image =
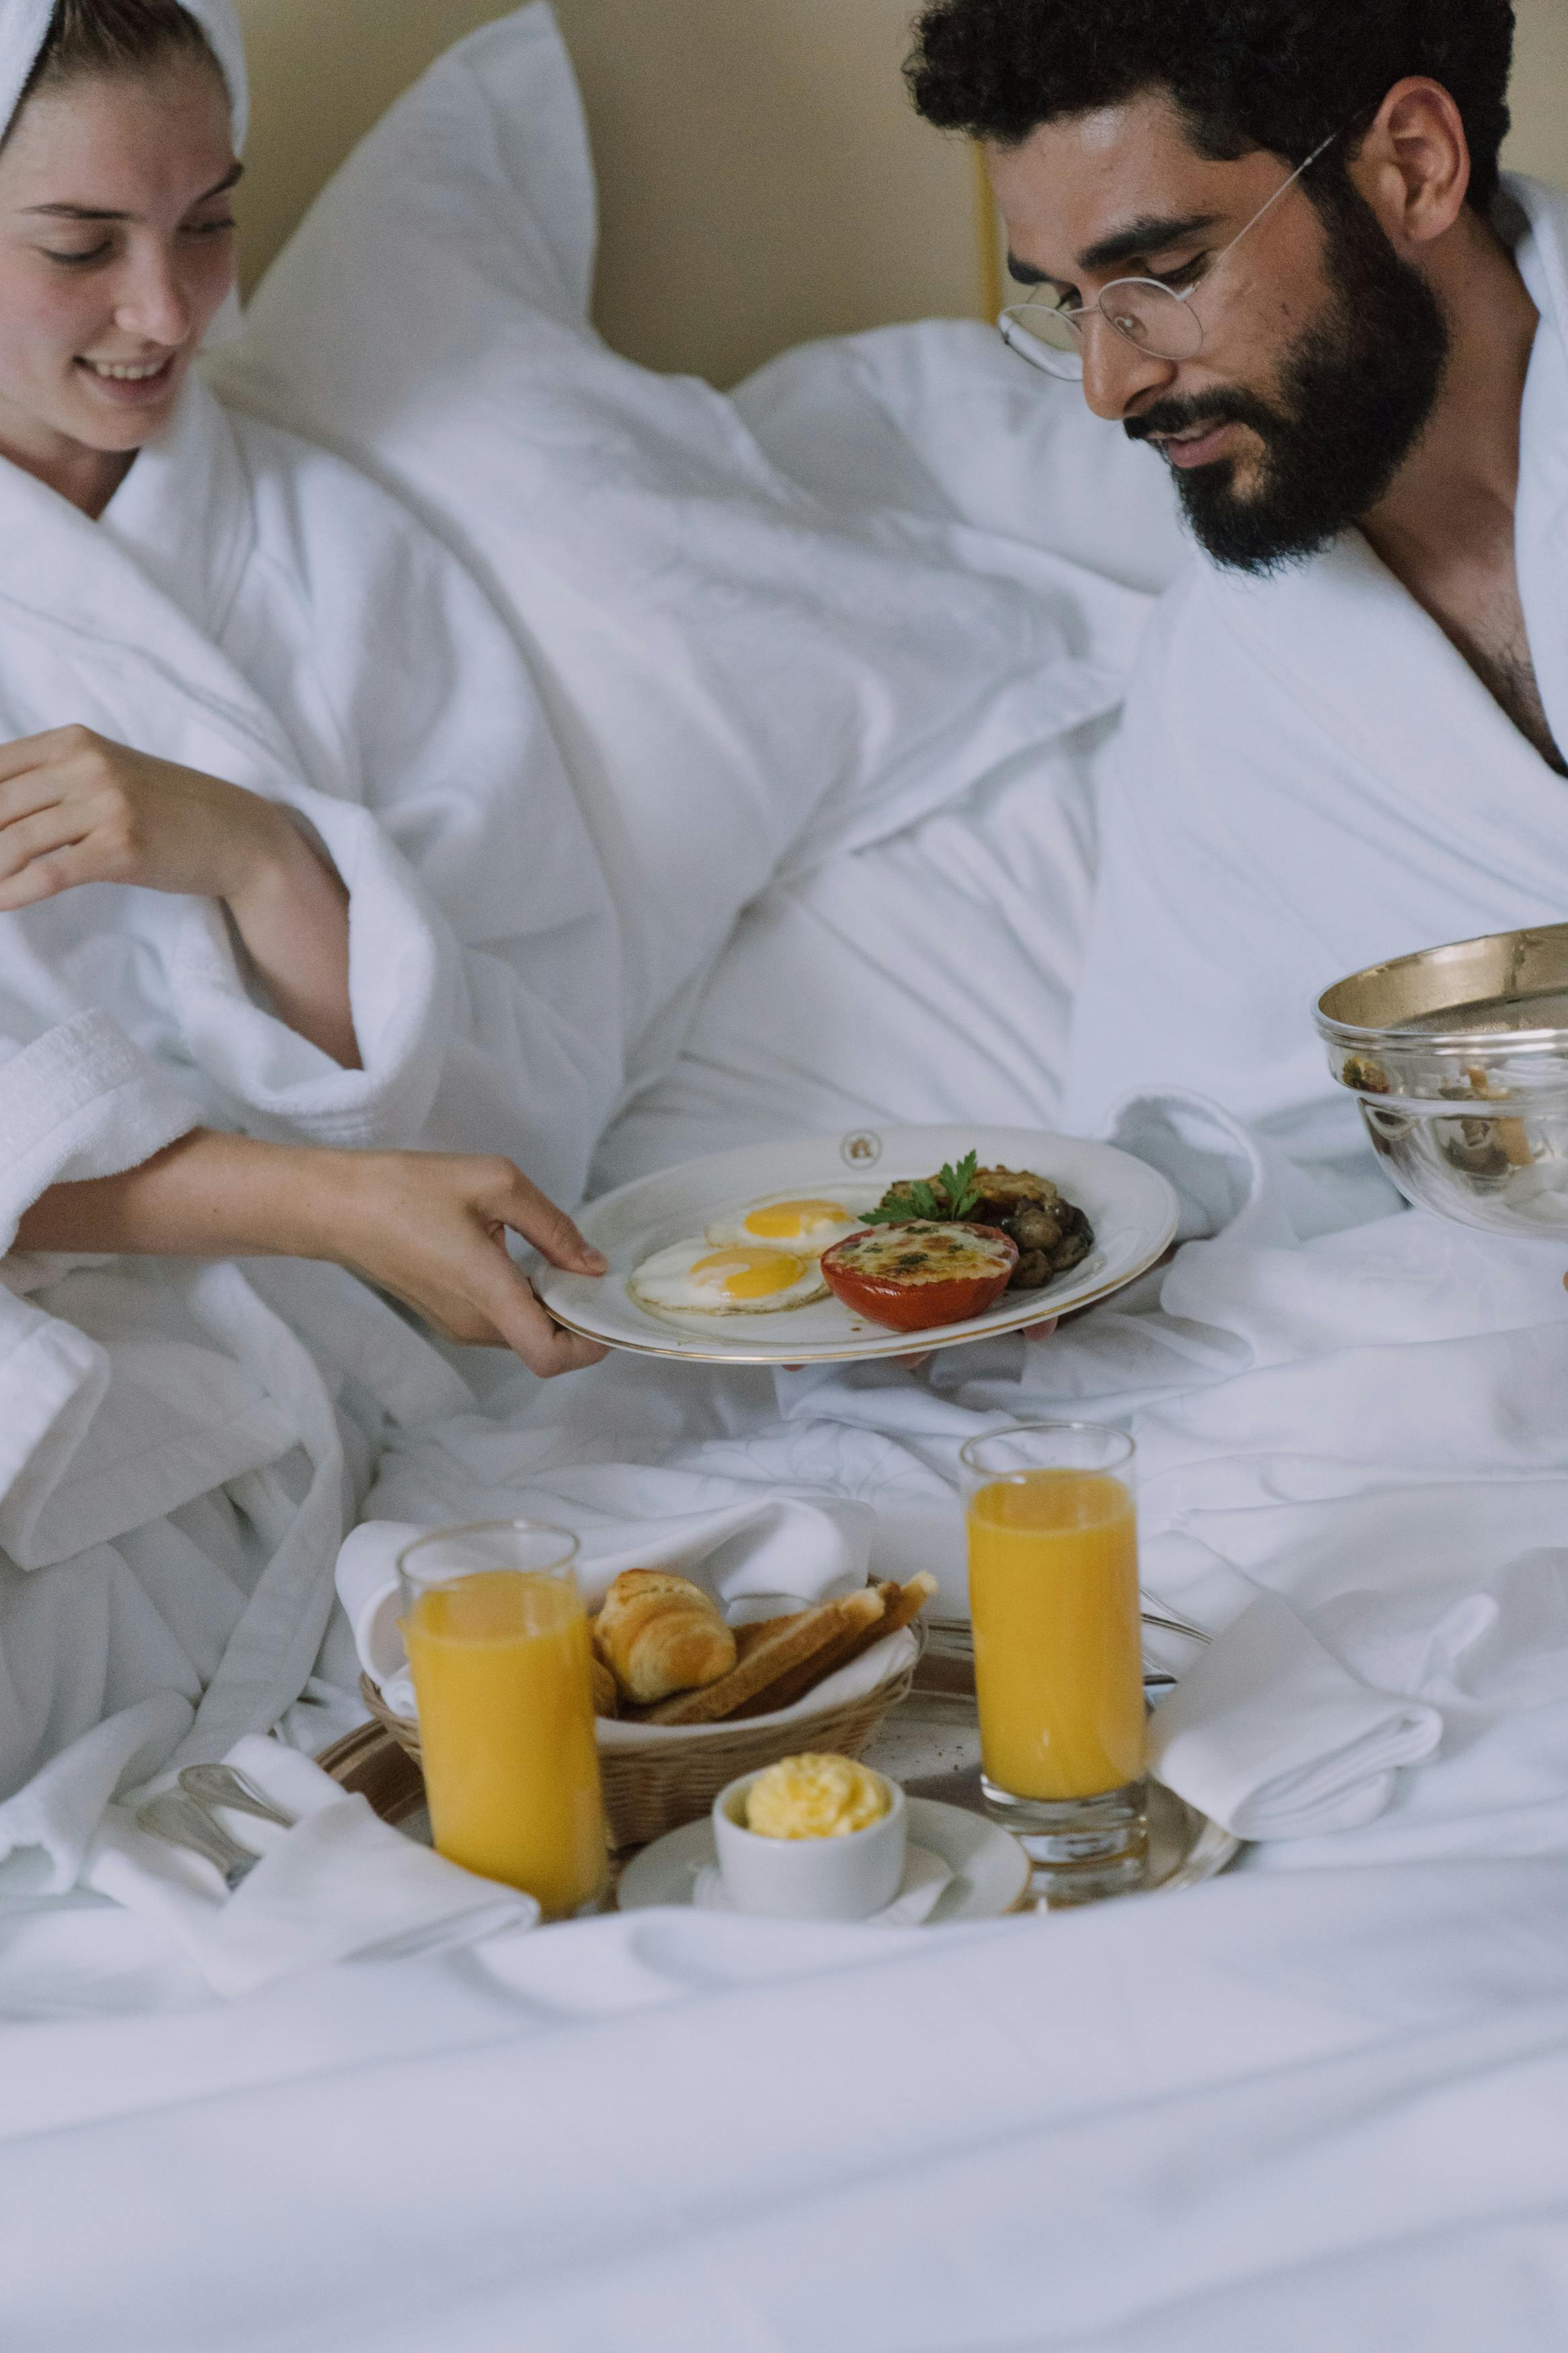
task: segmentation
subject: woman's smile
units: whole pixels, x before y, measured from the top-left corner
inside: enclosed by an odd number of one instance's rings
[[[118,406],[136,407],[153,405],[164,400],[175,382],[181,353],[177,348],[154,357],[133,360],[111,360],[79,355],[73,364],[91,385],[95,394]]]

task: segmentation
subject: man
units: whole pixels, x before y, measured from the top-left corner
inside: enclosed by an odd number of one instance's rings
[[[1024,294],[1005,332],[1051,373],[1079,373],[1089,407],[1165,459],[1205,561],[1165,598],[1140,658],[1103,842],[1100,898],[1079,1011],[1067,1117],[1082,1125],[1138,1083],[1189,1084],[1258,1124],[1310,1177],[1308,1224],[1331,1224],[1379,1206],[1349,1098],[1335,1095],[1309,1016],[1318,992],[1359,965],[1447,939],[1564,916],[1568,875],[1568,203],[1529,183],[1499,184],[1514,16],[1507,0],[937,0],[921,17],[909,76],[921,111],[982,142]]]

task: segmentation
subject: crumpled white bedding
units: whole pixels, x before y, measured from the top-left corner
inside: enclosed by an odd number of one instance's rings
[[[587,1923],[424,1959],[353,1963],[279,1981],[240,2003],[145,2014],[153,1953],[143,1924],[109,1909],[0,1917],[12,2013],[0,2097],[0,2213],[8,2343],[23,2353],[1205,2353],[1409,2345],[1434,2353],[1557,2353],[1568,2283],[1563,2102],[1568,2096],[1568,1883],[1559,1861],[1488,1861],[1225,1880],[1197,1893],[973,1930],[828,1930],[664,1911]],[[71,2021],[72,1980],[92,1965],[111,1998],[144,2014]]]
[[[595,231],[592,166],[571,64],[547,6],[535,4],[460,42],[385,119],[338,174],[257,292],[243,339],[214,360],[225,395],[341,449],[408,497],[486,582],[531,655],[614,893],[622,928],[630,1071],[639,1086],[654,1080],[678,1050],[694,996],[742,906],[777,875],[805,871],[903,828],[1113,710],[1148,608],[1148,586],[1038,541],[912,510],[815,495],[770,460],[733,405],[695,380],[655,376],[608,352],[586,322]]]
[[[1058,1125],[1069,1029],[1098,853],[1098,797],[1118,754],[1119,718],[1110,714],[973,786],[956,805],[854,853],[773,881],[742,913],[694,1008],[680,1054],[666,1075],[637,1093],[599,1145],[594,1189],[731,1145],[785,1134],[967,1118]],[[774,466],[837,511],[881,507],[921,514],[1078,563],[1152,601],[1193,559],[1163,466],[1087,410],[1079,389],[1030,371],[979,322],[929,321],[805,346],[769,364],[731,396],[741,416]]]

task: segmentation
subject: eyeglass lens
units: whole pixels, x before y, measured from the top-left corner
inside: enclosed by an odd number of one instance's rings
[[[1127,342],[1153,356],[1173,360],[1194,356],[1203,344],[1202,325],[1188,303],[1171,290],[1151,280],[1123,280],[1106,288],[1097,307],[1108,324]],[[1052,374],[1081,375],[1083,315],[1037,300],[1014,306],[1004,314],[1009,328],[1007,340],[1025,356]]]

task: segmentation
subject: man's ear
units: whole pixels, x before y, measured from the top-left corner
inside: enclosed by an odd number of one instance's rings
[[[1351,176],[1398,251],[1424,246],[1442,236],[1461,216],[1470,179],[1470,157],[1462,116],[1453,96],[1436,79],[1412,77],[1400,81],[1389,90],[1351,164]]]

